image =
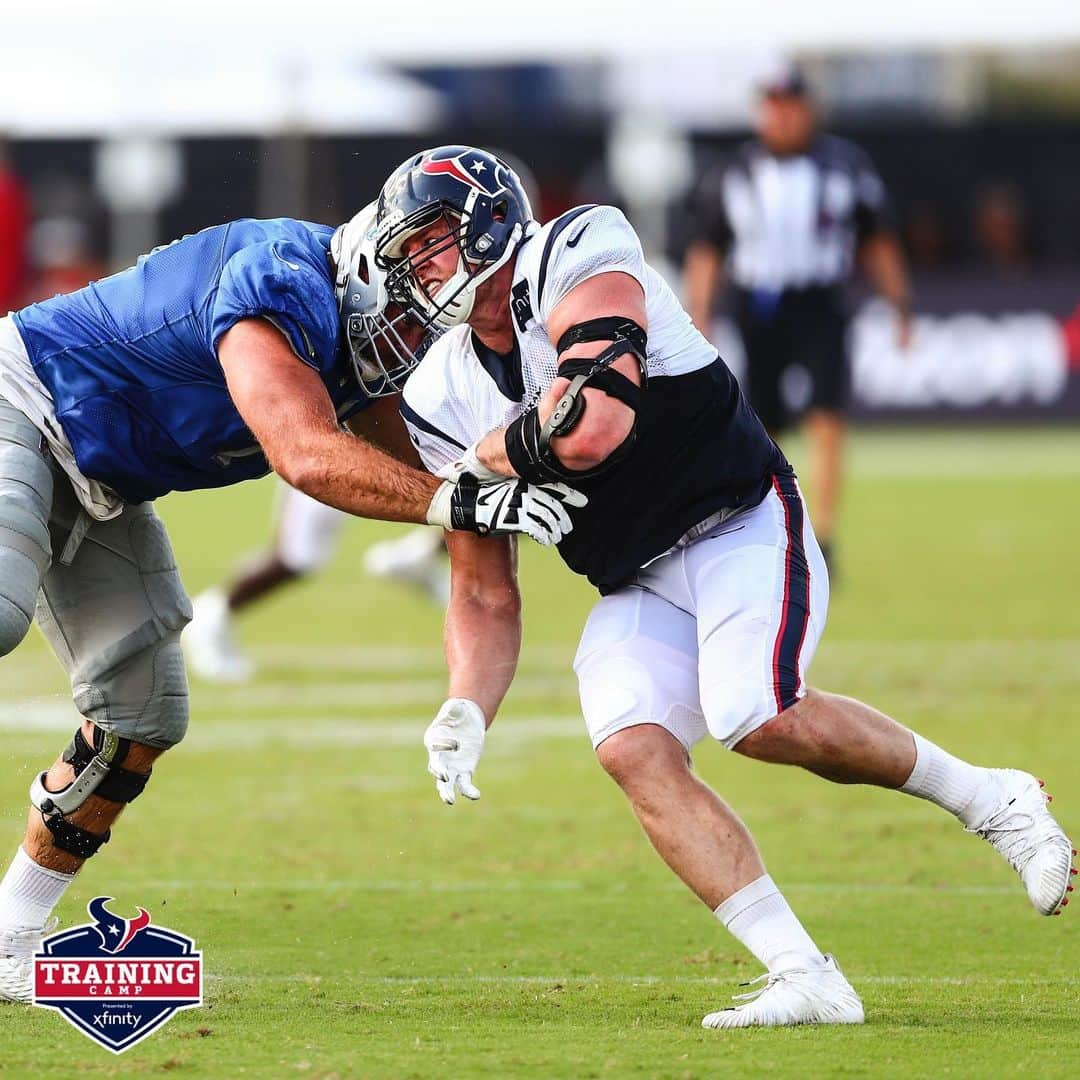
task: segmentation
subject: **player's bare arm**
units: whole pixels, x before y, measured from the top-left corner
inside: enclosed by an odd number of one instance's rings
[[[452,805],[458,792],[473,800],[481,794],[471,781],[482,751],[485,729],[490,726],[515,674],[521,643],[521,606],[517,580],[517,547],[512,537],[487,538],[448,532],[447,542],[451,563],[451,596],[445,622],[445,649],[449,673],[449,696],[424,736],[429,755],[429,770],[434,777],[442,800]]]
[[[219,357],[234,404],[262,448],[271,467],[292,486],[326,504],[362,517],[435,525],[484,533],[526,531],[540,543],[556,542],[573,527],[561,504],[567,500],[562,492],[504,490],[497,499],[482,499],[475,488],[443,480],[400,462],[371,443],[341,430],[320,378],[297,359],[283,335],[271,323],[257,318],[238,321],[220,340]],[[527,504],[521,514],[505,512],[512,496]]]
[[[417,469],[423,469],[419,456],[410,440],[400,413],[400,395],[392,395],[378,400],[362,412],[355,415],[346,422],[346,427],[355,435],[367,441],[399,461]]]
[[[861,265],[877,291],[891,304],[896,312],[898,323],[898,341],[902,349],[908,347],[911,331],[910,286],[902,249],[894,232],[882,230],[872,234],[864,240],[860,247],[859,254]]]
[[[469,698],[483,709],[487,727],[491,724],[514,676],[521,644],[521,603],[517,580],[517,550],[512,538],[483,538],[472,535],[448,534],[447,543],[451,564],[451,598],[447,611],[445,629],[445,650],[450,677],[449,696]]]
[[[299,361],[282,333],[264,319],[241,320],[221,338],[218,353],[232,400],[263,450],[272,468],[289,484],[323,502],[360,516],[418,523],[426,523],[428,506],[440,483],[435,477],[404,465],[366,441],[341,432],[331,401],[318,375]]]
[[[686,309],[698,330],[706,337],[710,336],[711,313],[713,301],[723,284],[724,274],[723,255],[713,244],[705,240],[698,240],[689,247],[686,253],[683,269],[683,292]]]
[[[601,389],[587,386],[581,391],[584,408],[577,423],[564,435],[554,435],[550,441],[550,449],[568,471],[581,472],[600,467],[630,436],[635,420],[635,409]],[[597,275],[574,288],[554,309],[547,323],[548,336],[555,346],[571,328],[595,319],[612,318],[628,319],[647,331],[645,296],[640,284],[628,274],[615,272]],[[509,459],[504,428],[489,433],[479,444],[477,451],[480,462],[495,473],[509,476],[518,475]],[[597,340],[581,341],[563,350],[559,357],[560,367],[570,358],[595,358],[612,345],[612,337]],[[569,378],[555,379],[538,406],[540,423],[545,424],[571,384]],[[611,369],[641,388],[640,363],[633,353],[626,352],[612,362]]]

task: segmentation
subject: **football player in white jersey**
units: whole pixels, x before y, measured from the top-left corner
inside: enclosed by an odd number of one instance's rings
[[[569,566],[596,584],[602,595],[587,622],[575,662],[586,724],[600,762],[624,791],[650,840],[669,866],[766,968],[759,990],[742,1003],[704,1016],[706,1027],[862,1022],[863,1004],[832,958],[819,950],[767,873],[746,825],[692,770],[691,749],[707,734],[743,755],[769,762],[798,765],[836,782],[874,784],[931,800],[992,844],[1017,870],[1037,911],[1058,914],[1071,887],[1072,848],[1047,809],[1040,783],[1025,772],[971,766],[858,701],[806,688],[805,674],[825,624],[829,593],[827,573],[791,468],[744,401],[733,378],[644,257],[634,231],[618,209],[580,206],[541,228],[511,168],[485,151],[451,145],[416,154],[391,174],[380,196],[377,253],[390,293],[443,333],[406,384],[401,408],[421,458],[433,472],[566,481],[589,495],[558,550]],[[473,780],[488,728],[512,679],[520,645],[520,605],[512,540],[449,535],[453,586],[446,627],[450,695],[424,736],[432,775],[444,802],[480,797]]]

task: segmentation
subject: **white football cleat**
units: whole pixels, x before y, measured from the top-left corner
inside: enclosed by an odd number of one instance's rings
[[[1011,769],[990,769],[990,782],[996,786],[997,804],[980,824],[965,828],[989,842],[1011,865],[1023,881],[1032,905],[1043,915],[1058,914],[1068,903],[1068,893],[1072,891],[1071,878],[1076,872],[1071,862],[1075,852],[1070,841],[1047,808],[1050,797],[1042,791],[1043,783],[1028,773]]]
[[[0,930],[0,1002],[31,1003],[33,996],[33,954],[41,949],[42,939],[57,927],[56,917],[49,919],[42,929],[12,930]]]
[[[399,539],[379,542],[369,547],[364,557],[364,569],[373,577],[392,580],[419,588],[432,602],[442,607],[448,605],[450,592],[449,567],[443,548],[443,535],[441,530],[429,527],[422,527],[410,531]]]
[[[225,594],[221,589],[210,589],[193,599],[193,619],[181,634],[181,642],[189,667],[199,678],[210,682],[236,684],[249,681],[255,673],[254,663],[243,654],[234,636],[231,616]]]
[[[794,969],[776,973],[767,973],[745,985],[763,982],[763,986],[748,993],[735,996],[734,1000],[742,1003],[705,1016],[701,1022],[704,1028],[731,1028],[784,1026],[808,1024],[860,1024],[864,1022],[864,1009],[859,997],[842,973],[833,957],[826,954],[824,967],[809,969]]]

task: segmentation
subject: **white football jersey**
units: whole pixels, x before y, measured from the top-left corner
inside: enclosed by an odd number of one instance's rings
[[[634,443],[625,457],[601,475],[573,481],[590,498],[587,506],[573,513],[574,528],[559,545],[560,555],[571,569],[586,576],[605,594],[619,588],[643,566],[716,511],[758,505],[777,471],[791,469],[743,398],[736,380],[689,318],[664,280],[644,260],[639,240],[622,213],[611,206],[580,207],[531,232],[516,257],[510,299],[515,347],[504,357],[484,345],[467,325],[454,328],[434,343],[405,385],[400,409],[425,467],[436,473],[490,431],[507,425],[536,403],[557,375],[557,351],[547,335],[547,322],[556,306],[578,285],[596,274],[626,272],[642,285],[646,304],[648,385],[641,397]]]
[[[405,386],[402,412],[425,466],[433,472],[460,457],[460,452],[491,430],[506,425],[537,402],[556,376],[558,357],[545,329],[551,312],[578,285],[597,274],[623,272],[638,280],[645,292],[648,340],[647,367],[650,376],[679,375],[705,367],[716,360],[715,348],[698,332],[663,278],[645,262],[638,237],[622,212],[612,206],[587,206],[574,209],[542,227],[535,227],[517,253],[510,299],[515,335],[515,350],[503,358],[484,346],[467,325],[452,329],[434,343]]]

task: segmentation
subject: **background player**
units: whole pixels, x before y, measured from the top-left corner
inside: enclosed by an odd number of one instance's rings
[[[444,483],[390,455],[416,461],[400,423],[394,391],[411,368],[421,334],[384,317],[371,253],[371,208],[337,230],[290,219],[235,221],[184,238],[141,258],[136,266],[72,294],[24,308],[0,324],[0,654],[17,648],[34,616],[71,678],[74,701],[84,719],[66,752],[34,780],[26,835],[0,885],[0,999],[29,1001],[31,960],[51,911],[86,859],[98,851],[125,805],[140,795],[160,754],[183,739],[188,723],[188,691],[177,638],[191,613],[166,533],[150,502],[168,491],[224,486],[274,470],[295,488],[350,513],[488,532],[525,531],[548,543],[570,526],[561,502],[569,489],[504,482],[481,490],[473,479]],[[340,427],[348,420],[361,439]]]
[[[208,589],[193,598],[193,617],[181,638],[189,668],[203,680],[224,683],[243,683],[254,676],[255,664],[239,645],[233,618],[286,585],[319,572],[329,562],[337,548],[348,515],[281,482],[278,489],[271,546],[254,557],[223,585]],[[449,598],[449,571],[442,534],[437,530],[423,527],[409,530],[405,536],[372,544],[365,553],[363,567],[369,575],[397,581],[418,589],[433,602],[444,608]]]
[[[706,1015],[706,1027],[862,1022],[863,1006],[832,958],[821,953],[772,881],[745,824],[693,771],[689,753],[706,733],[752,759],[801,766],[829,780],[894,788],[940,805],[993,845],[1019,872],[1035,909],[1049,916],[1065,906],[1072,871],[1070,843],[1048,812],[1039,782],[1025,773],[971,766],[856,700],[806,689],[805,675],[824,627],[829,595],[828,577],[791,468],[746,403],[728,369],[693,326],[660,276],[645,263],[637,237],[621,213],[610,207],[580,207],[539,228],[511,170],[483,150],[451,145],[412,156],[387,180],[379,204],[379,249],[390,291],[434,326],[449,327],[413,373],[403,395],[403,415],[426,465],[454,473],[572,481],[590,496],[558,550],[570,568],[589,577],[603,595],[587,622],[575,662],[585,720],[600,762],[625,792],[649,838],[663,859],[767,969],[760,988],[741,1005]],[[450,536],[453,591],[445,623],[450,695],[425,735],[431,770],[443,801],[480,797],[474,779],[486,732],[512,679],[520,645],[520,606],[512,545]]]
[[[793,369],[800,368],[809,378],[805,425],[810,444],[815,529],[829,563],[842,479],[842,458],[849,387],[846,286],[855,266],[856,251],[875,288],[896,308],[898,341],[906,349],[911,333],[908,279],[884,185],[864,151],[849,141],[817,131],[816,118],[803,76],[796,68],[784,68],[762,83],[757,116],[757,138],[740,146],[731,159],[706,172],[699,185],[694,212],[701,227],[684,260],[684,294],[697,329],[709,337],[713,304],[725,276],[730,279],[732,308],[747,358],[744,383],[751,405],[774,437],[799,419],[784,392]]]

